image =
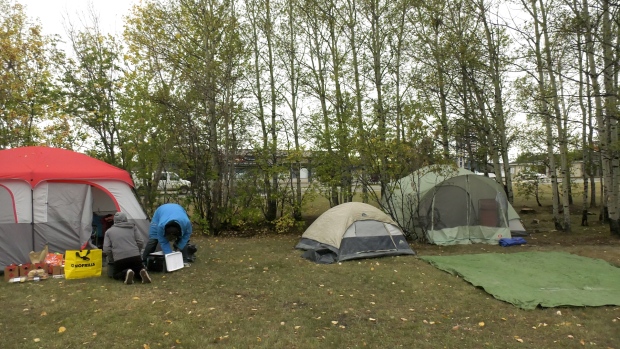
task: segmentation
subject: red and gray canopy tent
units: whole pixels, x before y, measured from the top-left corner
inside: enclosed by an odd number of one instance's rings
[[[46,244],[50,252],[63,252],[68,249],[79,249],[82,244],[90,239],[92,233],[93,215],[103,215],[121,211],[126,213],[129,220],[136,223],[140,232],[145,238],[148,234],[148,219],[132,191],[133,182],[128,172],[114,166],[80,153],[63,149],[37,146],[0,150],[0,222],[0,267],[15,263],[24,263],[29,261],[29,252],[42,250]]]

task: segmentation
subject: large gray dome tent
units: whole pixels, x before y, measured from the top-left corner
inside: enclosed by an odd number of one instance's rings
[[[502,186],[493,179],[479,175],[465,169],[439,165],[422,168],[390,185],[394,189],[383,196],[383,204],[402,228],[409,232],[423,232],[428,242],[440,245],[479,243],[497,244],[500,238],[509,238],[513,235],[524,235],[525,231],[517,213],[508,201]]]
[[[365,203],[351,202],[335,206],[325,212],[307,228],[296,248],[306,250],[303,257],[321,264],[325,264],[353,259],[400,255],[411,255],[415,254],[407,242],[400,228],[389,216],[377,208]]]

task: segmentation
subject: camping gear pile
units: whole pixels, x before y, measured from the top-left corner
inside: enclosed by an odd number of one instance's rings
[[[4,280],[10,282],[15,282],[38,281],[47,279],[51,275],[63,277],[60,273],[60,269],[55,270],[55,265],[61,265],[63,261],[63,256],[60,254],[48,253],[48,248],[46,245],[42,251],[32,251],[29,253],[30,263],[14,264],[9,265],[4,268]]]
[[[428,242],[441,245],[480,243],[497,244],[500,239],[527,235],[517,213],[507,199],[503,186],[493,179],[479,175],[465,169],[448,166],[430,166],[419,169],[410,175],[391,183],[389,187],[394,189],[385,193],[382,199],[382,207],[386,207],[402,228],[408,233],[417,234],[421,232]]]

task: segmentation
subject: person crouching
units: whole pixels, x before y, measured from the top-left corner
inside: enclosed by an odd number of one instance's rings
[[[126,214],[122,212],[117,212],[114,216],[114,225],[106,231],[103,247],[103,253],[107,256],[109,265],[113,265],[113,278],[122,281],[126,284],[133,284],[134,278],[141,279],[143,283],[151,283],[151,279],[142,261],[140,252],[144,243],[134,223],[128,222]]]

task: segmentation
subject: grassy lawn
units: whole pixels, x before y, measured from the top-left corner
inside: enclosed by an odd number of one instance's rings
[[[413,256],[360,260],[331,265],[317,265],[299,257],[301,252],[293,249],[300,235],[286,234],[245,237],[193,237],[199,248],[197,261],[189,268],[172,273],[152,273],[154,284],[129,286],[106,277],[78,280],[51,279],[20,284],[1,283],[0,294],[3,314],[0,320],[1,348],[286,348],[620,348],[620,306],[543,308],[523,310],[499,300],[459,278],[439,270]],[[537,232],[526,238],[527,245],[506,248],[486,245],[453,246],[443,247],[418,243],[411,244],[419,255],[430,255],[493,252],[546,251],[564,251],[606,260],[620,267],[620,240],[610,237],[607,227],[593,221],[589,227],[579,227],[580,215],[575,214],[572,234],[551,230],[549,207],[538,208],[523,201],[514,205],[518,212],[523,203],[535,208],[536,213],[522,217],[526,228]]]

